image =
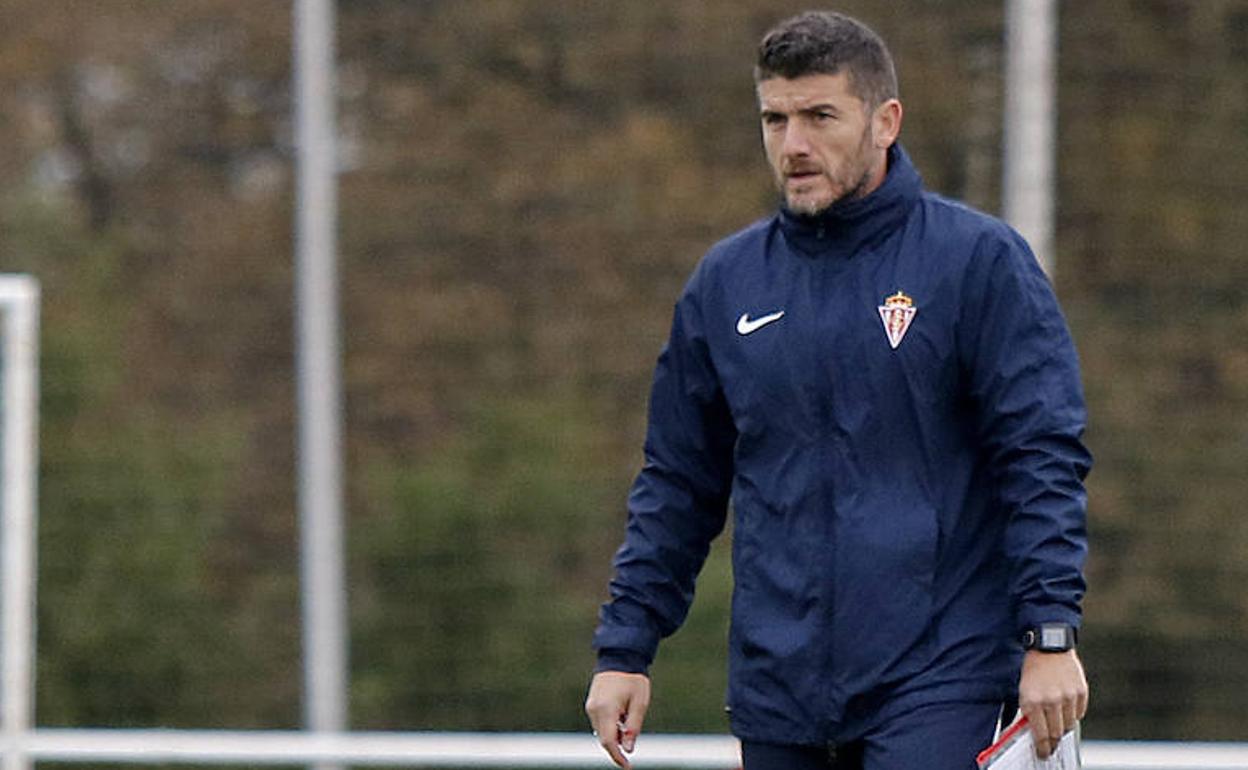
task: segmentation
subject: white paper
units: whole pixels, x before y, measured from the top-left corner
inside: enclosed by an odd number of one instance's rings
[[[1079,750],[1079,724],[1063,736],[1054,752],[1046,759],[1037,758],[1032,732],[1025,719],[1016,722],[1004,732],[1000,740],[980,754],[977,761],[981,770],[1076,770],[1082,766]]]

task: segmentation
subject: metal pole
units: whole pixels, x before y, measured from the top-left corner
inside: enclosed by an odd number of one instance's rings
[[[1046,272],[1052,277],[1055,269],[1054,240],[1056,85],[1056,47],[1057,5],[1055,0],[1006,0],[1006,83],[1004,128],[1003,211],[1005,217],[1028,241]]]
[[[346,726],[347,637],[345,619],[345,575],[343,554],[340,362],[336,267],[336,222],[334,94],[334,8],[332,0],[297,0],[294,7],[295,99],[297,125],[296,288],[297,335],[296,344],[298,413],[298,498],[301,544],[301,582],[304,664],[304,726],[315,732],[341,732]]]
[[[14,352],[3,369],[4,422],[0,492],[3,496],[2,601],[3,654],[2,659],[2,730],[4,746],[3,770],[28,770],[32,765],[25,746],[34,721],[34,691],[36,544],[38,369],[38,284],[31,278],[12,276],[0,278],[0,299],[11,305],[0,326],[4,349]]]

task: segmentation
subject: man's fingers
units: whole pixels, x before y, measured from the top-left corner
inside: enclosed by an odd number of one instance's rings
[[[1046,758],[1053,753],[1065,733],[1075,727],[1077,720],[1083,718],[1087,711],[1088,687],[1082,667],[1075,652],[1071,650],[1063,653],[1049,653],[1030,651],[1025,656],[1019,686],[1020,705],[1030,722],[1039,758]]]
[[[616,717],[604,711],[591,714],[591,723],[593,727],[594,733],[602,747],[619,767],[627,769],[631,766],[622,750],[619,738],[619,724]]]
[[[1069,698],[1064,701],[1062,705],[1063,733],[1072,729],[1078,719],[1078,705],[1077,698]]]
[[[1050,753],[1050,743],[1048,721],[1043,709],[1036,709],[1027,715],[1032,731],[1038,757],[1042,759],[1047,758]]]
[[[626,718],[621,725],[621,741],[624,751],[631,753],[635,749],[636,739],[640,735],[646,711],[648,707],[648,701],[641,700],[632,702]]]
[[[609,740],[600,736],[599,741],[602,746],[615,764],[624,770],[630,770],[631,764],[623,752],[619,743],[614,737]]]
[[[606,709],[600,709],[591,714],[591,724],[599,743],[616,765],[627,770],[631,765],[623,752],[620,739],[620,724],[618,715]]]
[[[1064,717],[1065,706],[1062,704],[1056,704],[1046,709],[1046,717],[1047,723],[1050,753],[1056,750],[1057,746],[1066,730],[1067,726]],[[1073,720],[1070,724],[1073,726]]]
[[[619,672],[600,672],[594,676],[586,702],[585,709],[599,743],[617,765],[627,770],[631,766],[624,753],[633,751],[649,701],[650,693],[649,681],[646,676]]]
[[[1032,722],[1031,729],[1032,736],[1036,739],[1036,756],[1041,759],[1047,759],[1052,752],[1053,748],[1052,740],[1048,734],[1048,722],[1041,710],[1040,719]]]

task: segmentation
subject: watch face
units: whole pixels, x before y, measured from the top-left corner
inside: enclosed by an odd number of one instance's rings
[[[1042,624],[1037,628],[1028,629],[1022,634],[1021,639],[1024,649],[1046,652],[1063,652],[1075,648],[1077,637],[1077,631],[1071,626],[1059,623]]]
[[[1067,630],[1063,627],[1046,626],[1041,628],[1041,636],[1039,646],[1042,648],[1063,648],[1067,647]]]

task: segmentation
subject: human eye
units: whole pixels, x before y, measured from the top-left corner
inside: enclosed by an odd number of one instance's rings
[[[770,128],[776,128],[784,126],[787,118],[781,113],[767,111],[762,113],[761,119],[764,126]]]

